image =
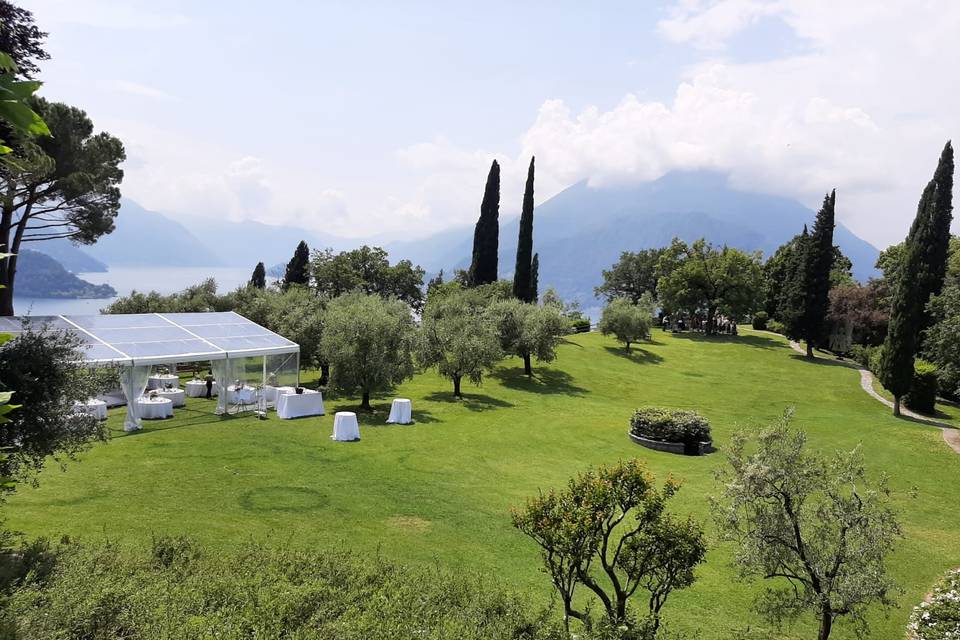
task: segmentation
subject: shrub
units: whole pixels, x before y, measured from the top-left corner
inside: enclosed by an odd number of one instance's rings
[[[776,320],[768,320],[766,328],[769,331],[780,334],[784,334],[786,329],[784,324]]]
[[[98,546],[68,545],[60,547],[52,569],[47,575],[30,574],[23,585],[5,602],[0,617],[0,627],[9,637],[38,639],[69,638],[185,639],[190,638],[337,638],[342,640],[450,637],[477,640],[490,638],[543,640],[559,637],[557,626],[488,579],[445,572],[437,568],[415,569],[393,564],[377,557],[249,544],[235,551],[220,552],[195,546],[186,540],[169,538],[155,541],[152,553],[110,544]]]
[[[871,359],[875,351],[877,351],[880,347],[861,344],[853,344],[850,348],[849,354],[852,359],[863,367],[870,369],[871,363]]]
[[[769,318],[768,314],[764,311],[760,311],[753,316],[752,323],[752,328],[755,330],[766,330],[768,326]]]
[[[653,440],[691,444],[712,441],[711,430],[709,423],[704,417],[693,411],[677,410],[655,407],[643,407],[637,409],[631,419],[631,433],[637,436]]]
[[[960,637],[960,569],[952,571],[935,586],[929,599],[913,609],[908,627],[908,631],[918,640],[943,640]]]
[[[904,403],[912,409],[923,412],[934,413],[938,386],[938,370],[935,364],[922,360],[916,360],[914,366],[914,374],[909,392],[904,397]]]
[[[585,333],[590,331],[591,325],[590,320],[585,318],[572,321],[571,326],[571,333]]]

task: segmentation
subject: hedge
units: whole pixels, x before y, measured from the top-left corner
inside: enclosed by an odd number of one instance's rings
[[[631,419],[631,433],[639,437],[666,442],[672,442],[690,444],[712,441],[711,430],[709,423],[704,417],[693,411],[678,410],[656,407],[641,407],[636,410]]]
[[[922,360],[916,360],[914,366],[914,374],[910,389],[904,398],[905,405],[912,409],[927,413],[935,412],[935,406],[938,389],[938,369],[935,364]]]
[[[755,330],[766,330],[768,326],[769,318],[768,314],[762,311],[757,313],[753,316],[752,323],[752,328]]]

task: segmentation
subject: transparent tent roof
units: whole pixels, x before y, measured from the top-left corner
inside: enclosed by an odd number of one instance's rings
[[[144,365],[259,356],[299,352],[299,345],[233,312],[209,312],[204,313],[132,314],[72,316],[37,316],[0,318],[0,332],[18,334],[26,322],[33,326],[69,331],[78,336],[84,343],[85,361],[91,364],[113,363],[131,365]]]

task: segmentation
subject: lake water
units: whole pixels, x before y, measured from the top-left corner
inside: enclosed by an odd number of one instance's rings
[[[78,277],[95,284],[111,284],[121,297],[135,290],[142,292],[156,291],[162,294],[174,293],[211,277],[216,280],[220,292],[230,291],[249,280],[251,270],[243,268],[179,267],[164,268],[114,268],[104,273],[79,273]],[[117,298],[85,299],[24,298],[15,296],[14,301],[16,315],[50,315],[71,314],[78,315],[95,314]]]

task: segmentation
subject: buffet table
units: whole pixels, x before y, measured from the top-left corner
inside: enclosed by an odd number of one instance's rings
[[[269,404],[276,404],[280,395],[287,394],[295,394],[295,388],[288,386],[272,386],[268,385],[264,387],[264,397]]]
[[[290,393],[283,393],[277,396],[276,409],[278,417],[282,419],[324,415],[324,407],[322,395],[319,391],[304,389],[302,394]]]

